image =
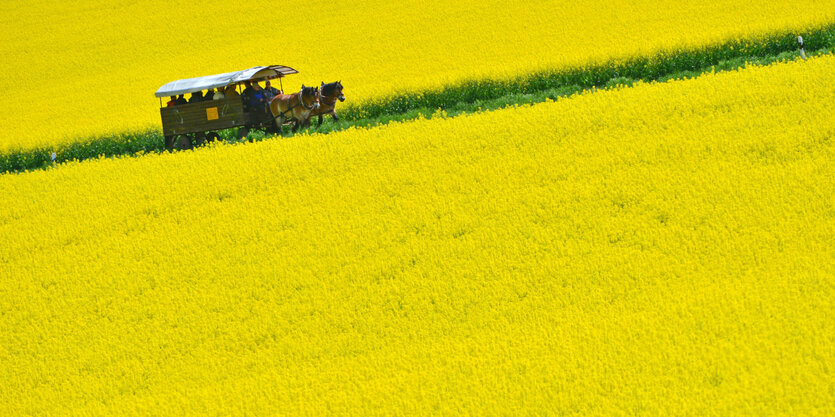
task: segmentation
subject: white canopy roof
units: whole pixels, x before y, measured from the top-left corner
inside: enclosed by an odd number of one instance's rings
[[[160,97],[173,96],[205,90],[212,88],[216,88],[251,80],[264,80],[277,78],[292,74],[299,72],[289,67],[277,65],[259,66],[240,71],[194,78],[173,81],[166,84],[161,87],[156,91],[155,96]]]

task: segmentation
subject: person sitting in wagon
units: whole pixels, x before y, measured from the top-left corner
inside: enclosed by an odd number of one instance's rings
[[[209,101],[213,100],[214,94],[214,90],[215,89],[211,88],[210,89],[209,88],[204,96],[203,95],[203,100],[205,101]]]
[[[170,100],[166,103],[166,107],[173,107],[175,104],[176,106],[176,96],[170,96]]]
[[[181,94],[176,100],[176,105],[178,105],[187,104],[187,100],[184,98],[184,94]]]
[[[225,98],[224,90],[220,88],[218,88],[217,92],[214,93],[212,99],[213,100],[221,100]]]
[[[248,103],[250,111],[264,112],[265,106],[265,100],[264,91],[256,81],[252,85],[252,90],[248,98],[249,103]]]
[[[275,89],[277,88],[272,87],[270,81],[266,81],[264,90],[264,94],[266,103],[269,103],[276,95],[280,94],[279,90]]]
[[[227,86],[224,92],[226,98],[230,98],[234,97],[239,96],[239,94],[236,90],[236,86],[234,84],[232,85]]]
[[[203,101],[203,95],[202,91],[196,91],[198,92],[193,92],[188,102],[191,103],[195,103]]]
[[[242,103],[245,111],[249,111],[253,89],[250,81],[244,81],[245,88],[241,93]]]

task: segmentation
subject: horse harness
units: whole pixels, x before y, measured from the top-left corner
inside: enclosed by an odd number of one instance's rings
[[[320,103],[322,102],[328,106],[330,106],[334,107],[337,101],[337,97],[335,96],[332,97],[332,103],[327,100],[331,97],[327,96],[324,96],[320,90],[319,95],[319,99]]]
[[[292,111],[295,108],[300,106],[304,108],[306,110],[311,112],[315,105],[311,104],[309,108],[308,106],[304,104],[303,97],[303,90],[296,94],[298,94],[298,103],[294,105],[293,105],[286,110],[281,112],[277,117],[281,116],[283,118],[287,113]]]

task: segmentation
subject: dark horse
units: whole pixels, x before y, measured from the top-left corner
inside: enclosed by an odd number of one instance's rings
[[[300,127],[309,126],[309,121],[310,113],[319,108],[319,89],[314,87],[305,87],[303,84],[300,92],[288,95],[280,94],[275,96],[268,105],[275,120],[278,133],[282,133],[282,126],[285,121],[292,120],[296,122],[291,131],[295,132]]]
[[[341,81],[326,84],[322,83],[320,87],[319,98],[320,105],[319,108],[311,112],[309,117],[318,116],[318,123],[317,128],[323,123],[323,115],[331,114],[334,122],[338,121],[339,119],[335,111],[335,105],[337,100],[344,101],[343,88]]]

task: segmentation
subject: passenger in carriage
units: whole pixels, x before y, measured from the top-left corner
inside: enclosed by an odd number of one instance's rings
[[[265,101],[266,103],[270,103],[275,96],[279,94],[282,94],[276,88],[272,87],[270,81],[266,81],[264,91]]]
[[[214,100],[221,100],[225,98],[226,97],[222,88],[218,88],[217,92],[215,92],[212,98]]]
[[[176,106],[176,96],[170,96],[170,100],[166,103],[166,107],[173,107],[175,104]]]
[[[198,92],[193,92],[189,100],[189,103],[195,103],[203,101],[203,95],[202,91],[196,91]]]
[[[187,104],[187,100],[184,98],[184,94],[181,94],[176,100],[176,105],[178,105]]]
[[[265,100],[264,91],[256,81],[252,85],[252,91],[249,97],[249,107],[252,112],[256,110],[262,112],[265,110]]]
[[[244,111],[249,111],[251,101],[252,101],[251,97],[253,93],[253,89],[251,85],[250,81],[244,81],[244,85],[245,87],[241,94]]]
[[[253,90],[252,89],[252,85],[250,81],[244,81],[244,88],[242,92],[241,91],[241,96],[245,97],[249,95]]]
[[[209,101],[213,100],[214,94],[214,90],[213,88],[209,88],[203,98],[203,101]]]
[[[227,86],[224,92],[226,98],[230,98],[239,96],[240,94],[236,91],[236,87],[234,84],[232,85]]]

